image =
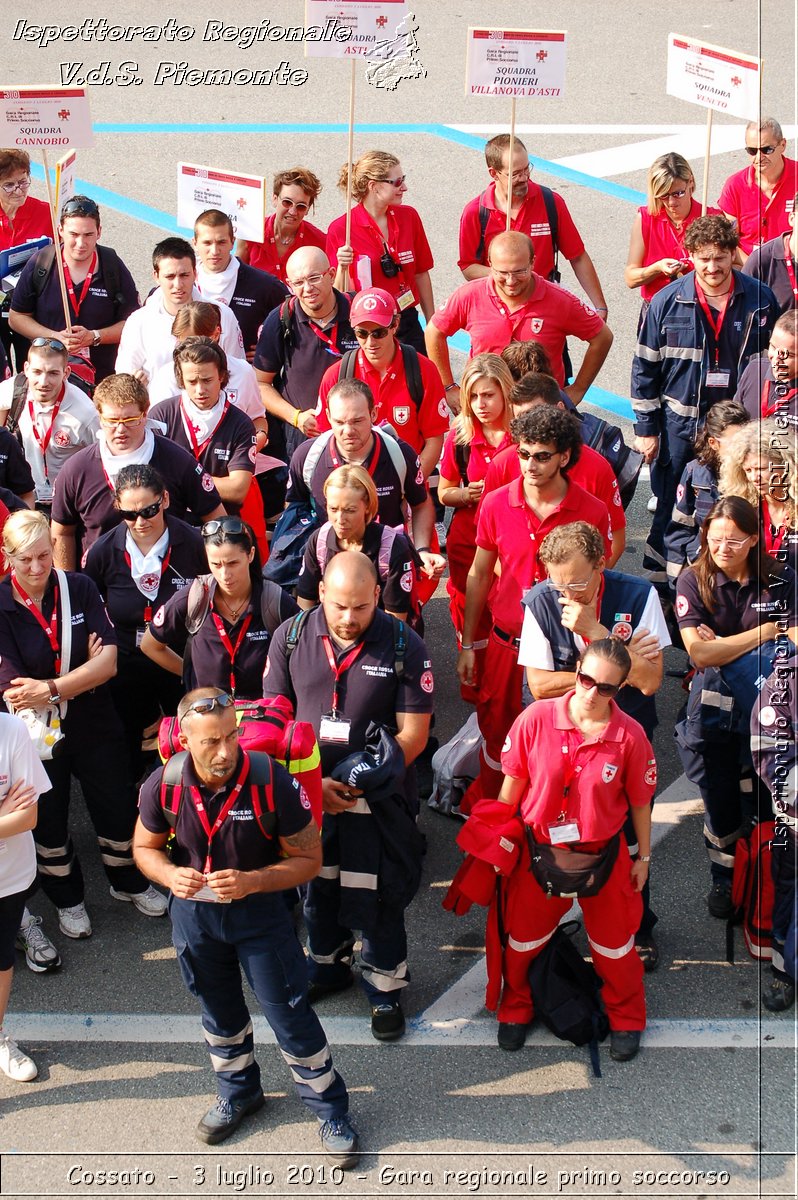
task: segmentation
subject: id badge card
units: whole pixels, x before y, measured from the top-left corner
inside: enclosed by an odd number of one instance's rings
[[[580,836],[578,824],[575,820],[564,820],[549,824],[548,829],[549,838],[552,845],[576,843],[580,840]]]
[[[351,721],[333,713],[322,716],[320,724],[319,741],[341,745],[349,745]]]
[[[715,370],[707,372],[705,383],[707,387],[728,388],[730,379],[730,371],[726,370]]]
[[[218,895],[205,883],[190,899],[196,901],[218,903],[222,903]]]
[[[403,311],[411,307],[415,304],[415,298],[411,289],[406,287],[402,292],[399,293],[396,299],[400,311]]]
[[[146,629],[144,628],[136,628],[136,648],[140,648]]]

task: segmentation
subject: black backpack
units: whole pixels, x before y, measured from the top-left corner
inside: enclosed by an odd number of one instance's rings
[[[14,378],[12,394],[12,403],[7,416],[6,425],[7,431],[21,440],[18,433],[19,425],[19,419],[23,410],[28,391],[28,380],[24,373],[20,372]]]
[[[577,1046],[588,1045],[594,1076],[601,1077],[597,1044],[606,1038],[610,1026],[600,998],[601,980],[594,968],[580,954],[568,931],[575,932],[579,927],[578,922],[572,921],[557,927],[552,937],[530,965],[529,978],[535,1013],[556,1037]]]
[[[548,277],[549,281],[560,284],[561,274],[558,268],[559,253],[558,236],[558,215],[553,190],[539,184],[544,203],[550,230],[554,260],[554,265]],[[479,210],[480,240],[477,247],[475,258],[477,262],[482,258],[485,248],[485,235],[490,215],[490,210],[480,203]]]
[[[408,391],[417,411],[420,411],[424,397],[424,392],[418,354],[414,347],[400,343]],[[339,381],[355,377],[357,349],[348,350],[342,357],[339,376]]]
[[[96,249],[106,289],[114,305],[114,318],[112,323],[117,323],[121,318],[121,311],[126,299],[121,289],[121,276],[119,268],[120,259],[112,248],[97,244]],[[42,294],[53,271],[55,256],[55,247],[51,244],[38,251],[35,259],[36,265],[32,280],[33,292],[37,298]]]

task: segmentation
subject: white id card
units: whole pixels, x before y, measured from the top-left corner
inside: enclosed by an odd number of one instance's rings
[[[717,370],[707,372],[705,383],[706,387],[719,387],[728,388],[730,379],[730,371]]]
[[[136,628],[136,647],[140,648],[146,629],[144,628]]]
[[[411,289],[405,288],[397,297],[397,304],[401,312],[411,307],[415,304],[415,298]]]
[[[579,828],[577,821],[565,821],[563,822],[550,824],[548,827],[549,838],[552,845],[575,843],[580,840]]]
[[[321,717],[319,736],[319,741],[343,745],[349,745],[351,723],[348,719],[329,715]]]
[[[209,885],[205,884],[191,897],[191,900],[198,901],[218,903],[222,903],[219,896],[211,889]]]

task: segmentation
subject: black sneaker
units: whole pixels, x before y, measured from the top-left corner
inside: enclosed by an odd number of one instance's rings
[[[773,1012],[783,1012],[790,1008],[795,1000],[795,985],[788,980],[773,976],[762,991],[762,1003],[767,1010]]]
[[[731,897],[731,882],[713,882],[707,897],[707,904],[710,914],[717,919],[728,920],[734,915],[734,908]]]
[[[400,1002],[394,1003],[384,1003],[372,1007],[371,1030],[375,1039],[382,1041],[390,1041],[397,1040],[403,1036],[406,1027],[404,1014]]]
[[[335,984],[326,984],[314,981],[309,984],[307,994],[308,1001],[312,1005],[328,996],[342,992],[349,989],[355,980],[351,972],[345,981]]]
[[[253,1114],[263,1107],[265,1100],[263,1092],[249,1098],[233,1101],[218,1096],[216,1103],[205,1115],[199,1123],[196,1130],[197,1138],[208,1144],[216,1144],[227,1139],[249,1115]]]
[[[319,1134],[324,1150],[335,1163],[342,1169],[346,1169],[356,1165],[359,1157],[358,1146],[358,1135],[350,1123],[347,1116],[332,1118],[320,1124]]]
[[[641,1034],[640,1030],[626,1031],[610,1030],[610,1054],[612,1059],[619,1062],[631,1061],[637,1054],[640,1046]]]
[[[525,1045],[528,1026],[526,1023],[499,1022],[497,1037],[497,1043],[500,1049],[511,1052],[519,1050]]]

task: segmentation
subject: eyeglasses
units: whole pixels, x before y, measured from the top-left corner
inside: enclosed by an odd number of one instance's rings
[[[531,166],[527,165],[524,169],[513,171],[511,175],[507,169],[496,169],[497,174],[506,176],[515,180],[520,181],[529,177],[531,170]]]
[[[578,593],[584,592],[589,586],[593,578],[594,569],[586,580],[575,581],[567,583],[559,584],[550,579],[548,581],[548,586],[559,593],[569,592]]]
[[[365,341],[371,338],[377,340],[381,340],[385,338],[390,334],[390,327],[379,327],[371,330],[367,330],[362,328],[354,328],[353,332],[358,340]]]
[[[99,209],[96,203],[90,199],[85,198],[74,198],[66,202],[61,211],[61,220],[71,216],[81,216],[99,218]]]
[[[304,214],[309,210],[309,204],[304,202],[295,202],[287,198],[280,198],[279,202],[286,212],[292,209],[299,213]]]
[[[30,343],[31,348],[42,348],[46,347],[54,350],[60,353],[68,353],[67,348],[60,340],[54,338],[36,337]]]
[[[545,451],[537,452],[533,452],[519,448],[517,452],[521,461],[525,461],[532,460],[541,465],[548,463],[552,459],[560,452],[549,452]]]
[[[515,279],[522,279],[530,274],[532,268],[532,264],[522,269],[506,271],[501,271],[493,267],[491,269],[495,278],[507,281],[511,281]]]
[[[195,713],[199,715],[206,715],[213,712],[216,708],[223,710],[234,706],[234,700],[230,694],[223,693],[219,695],[198,699],[192,702],[183,714],[180,720],[181,725],[189,713]]]
[[[750,535],[742,539],[722,538],[718,538],[711,536],[707,536],[707,542],[712,548],[717,549],[724,545],[730,550],[737,551],[741,549],[755,535]]]
[[[221,532],[226,534],[239,535],[244,534],[251,541],[249,526],[239,517],[233,516],[226,516],[218,519],[213,519],[204,523],[201,528],[201,535],[205,538],[213,536]]]
[[[319,285],[327,272],[315,273],[299,280],[293,281],[288,281],[290,287],[296,291],[297,290],[310,286],[314,287]]]
[[[777,148],[776,146],[772,145],[765,145],[767,146],[755,147],[746,146],[745,148],[746,152],[749,156],[754,157],[759,153],[769,156],[773,154]]]
[[[388,178],[380,180],[379,181],[390,185],[394,187],[399,187],[403,185],[407,177],[405,174],[400,177],[395,179],[390,179]]]
[[[163,502],[163,496],[156,501],[140,510],[128,510],[118,509],[119,514],[123,520],[134,522],[139,518],[146,520],[153,519],[161,509]]]
[[[121,418],[99,415],[100,424],[108,428],[116,428],[120,427],[124,429],[130,428],[131,429],[140,426],[145,419],[145,414],[142,413],[135,417]]]
[[[663,202],[670,200],[681,200],[687,193],[687,188],[668,192],[661,197]]]
[[[588,674],[580,670],[576,671],[576,680],[585,690],[596,689],[599,695],[606,698],[610,698],[618,693],[621,686],[620,684],[600,683]]]
[[[29,175],[22,179],[14,182],[0,184],[0,189],[5,194],[9,196],[19,192],[26,192],[31,187],[31,178]]]

